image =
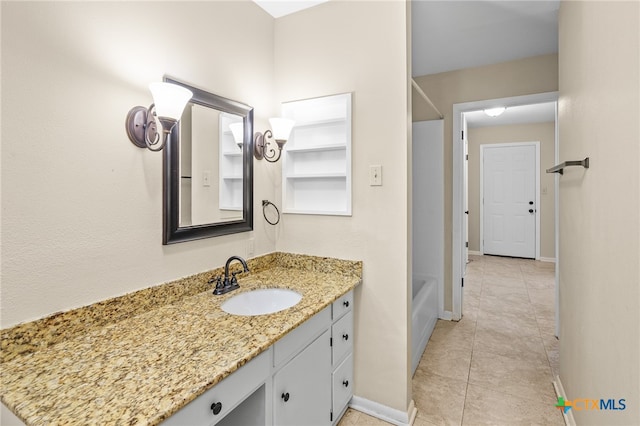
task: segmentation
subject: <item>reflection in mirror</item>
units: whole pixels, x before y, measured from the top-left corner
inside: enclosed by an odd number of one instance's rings
[[[195,94],[186,108],[178,125],[173,130],[164,151],[164,221],[163,244],[167,244],[253,230],[253,176],[252,148],[253,112],[251,107],[204,91],[166,77],[165,80],[188,88]]]
[[[230,126],[234,123],[240,126],[240,137],[243,129],[242,116],[228,113],[190,103],[183,114],[180,136],[180,227],[232,221],[242,219],[243,187],[243,174],[242,151],[236,143]]]

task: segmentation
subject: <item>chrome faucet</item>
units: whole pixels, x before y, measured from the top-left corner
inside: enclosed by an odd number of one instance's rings
[[[217,277],[216,284],[216,288],[214,289],[213,294],[220,295],[227,293],[240,287],[237,281],[236,274],[239,272],[233,272],[230,278],[229,275],[229,266],[233,260],[237,260],[242,263],[243,268],[243,272],[248,272],[249,270],[248,266],[245,260],[238,256],[231,256],[225,263],[224,273],[224,277]]]

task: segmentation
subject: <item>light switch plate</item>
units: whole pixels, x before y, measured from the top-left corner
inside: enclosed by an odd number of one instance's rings
[[[370,176],[369,183],[370,181],[370,186],[381,186],[382,184],[382,166],[380,165],[371,165],[370,168]]]
[[[203,186],[205,187],[209,187],[211,184],[211,172],[209,171],[203,171]]]

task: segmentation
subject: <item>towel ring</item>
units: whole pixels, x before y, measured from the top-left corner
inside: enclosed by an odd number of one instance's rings
[[[279,223],[280,219],[280,213],[277,207],[273,203],[268,200],[262,200],[263,211],[263,215],[266,221],[271,225],[276,225]],[[267,218],[266,209],[269,205],[273,206],[276,212],[277,216],[277,220],[274,222],[271,221]]]

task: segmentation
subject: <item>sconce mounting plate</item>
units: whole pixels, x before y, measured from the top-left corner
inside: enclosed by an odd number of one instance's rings
[[[148,134],[150,140],[155,140],[157,131],[154,119],[147,123],[148,115],[148,109],[141,106],[136,106],[131,109],[127,115],[126,120],[126,131],[129,138],[133,144],[140,148],[147,148],[147,144],[145,141],[145,130],[149,125]]]
[[[264,151],[265,145],[265,139],[263,134],[259,132],[256,132],[254,146],[254,155],[257,160],[262,160],[263,158]]]

